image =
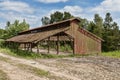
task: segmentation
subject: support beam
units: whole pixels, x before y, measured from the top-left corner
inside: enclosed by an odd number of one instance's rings
[[[59,54],[59,34],[57,37],[57,54]]]
[[[48,43],[47,41],[48,47],[48,53],[50,53],[50,37],[48,37]]]
[[[39,53],[39,42],[35,45],[37,45],[37,53]]]
[[[26,50],[26,43],[24,43],[24,50]]]
[[[30,44],[28,42],[27,45],[27,51],[29,51]]]
[[[32,45],[34,44],[30,43],[30,50],[32,53]]]
[[[75,49],[74,45],[75,45],[74,39],[71,40],[70,38],[70,41],[73,52],[71,53],[75,54]]]
[[[72,42],[73,48],[73,54],[75,54],[75,40],[74,38]]]

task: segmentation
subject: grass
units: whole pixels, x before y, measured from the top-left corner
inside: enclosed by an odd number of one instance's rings
[[[63,80],[64,77],[60,78],[62,77],[56,76],[52,74],[48,71],[42,70],[43,69],[39,69],[35,67],[34,67],[24,64],[18,64],[17,66],[21,69],[33,74],[37,75],[36,76],[48,78],[51,80]],[[65,78],[65,80],[66,80],[66,79]]]
[[[4,61],[7,62],[11,59],[7,58],[0,56],[0,61]]]
[[[120,51],[114,51],[110,52],[103,52],[102,55],[103,56],[111,57],[116,58],[120,58]]]
[[[30,66],[23,64],[18,64],[17,66],[22,69],[27,71],[31,73],[33,73],[38,76],[43,77],[45,77],[49,75],[49,72],[47,71],[45,71],[41,69],[39,69],[35,67]]]
[[[9,80],[9,79],[6,73],[1,70],[0,71],[0,80]]]
[[[19,57],[29,59],[43,58],[58,58],[71,57],[78,57],[85,56],[87,55],[82,55],[78,54],[74,55],[74,54],[63,55],[49,54],[39,54],[32,52],[25,51],[23,50],[19,50],[6,48],[0,48],[0,52],[3,53],[17,57]]]
[[[39,54],[37,54],[33,52],[28,52],[23,50],[19,50],[6,48],[0,48],[0,52],[3,53],[17,57],[20,57],[30,59],[32,58],[43,57]]]

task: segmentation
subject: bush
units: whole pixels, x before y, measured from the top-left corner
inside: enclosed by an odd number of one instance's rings
[[[0,39],[0,47],[4,47],[5,43],[5,40],[4,39]]]

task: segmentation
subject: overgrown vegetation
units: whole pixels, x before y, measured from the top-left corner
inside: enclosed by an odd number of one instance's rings
[[[0,80],[10,80],[7,75],[6,73],[1,70],[0,71]]]
[[[72,50],[71,42],[67,41],[60,41],[59,45],[60,51],[65,52],[70,52],[71,53],[73,49]],[[51,46],[49,46],[51,50],[56,50],[56,41],[50,41],[49,45]],[[39,48],[46,49],[48,48],[48,44],[45,42],[41,42],[41,45],[40,43]]]
[[[0,39],[7,39],[14,36],[18,35],[18,33],[22,31],[30,29],[29,28],[29,24],[27,23],[26,22],[24,18],[23,22],[19,22],[19,20],[15,20],[14,23],[9,22],[11,21],[6,22],[6,24],[5,29],[0,29]]]
[[[16,56],[14,57],[19,57],[29,59],[42,58],[58,58],[71,57],[75,57],[88,56],[86,55],[81,55],[79,54],[75,55],[73,54],[63,55],[49,54],[39,54],[41,53],[37,54],[39,53],[30,52],[23,50],[17,49],[19,50],[7,48],[0,48],[0,52],[5,53],[9,55]]]
[[[120,58],[120,51],[113,51],[111,52],[103,52],[102,55],[103,56],[116,58]]]

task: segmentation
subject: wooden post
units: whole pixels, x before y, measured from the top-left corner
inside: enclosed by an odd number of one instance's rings
[[[27,51],[29,51],[29,46],[30,46],[28,42],[27,44]]]
[[[26,50],[26,43],[24,43],[24,50]]]
[[[36,45],[37,45],[37,53],[39,53],[39,47],[38,43],[39,45],[39,41]]]
[[[73,39],[73,54],[75,54],[75,39]]]
[[[59,54],[59,34],[57,37],[57,54]]]
[[[32,43],[30,43],[30,50],[32,53]]]
[[[72,50],[73,48],[73,54],[75,54],[74,43],[75,45],[74,38],[73,41],[70,39]]]
[[[50,53],[50,37],[48,37],[48,53]]]

